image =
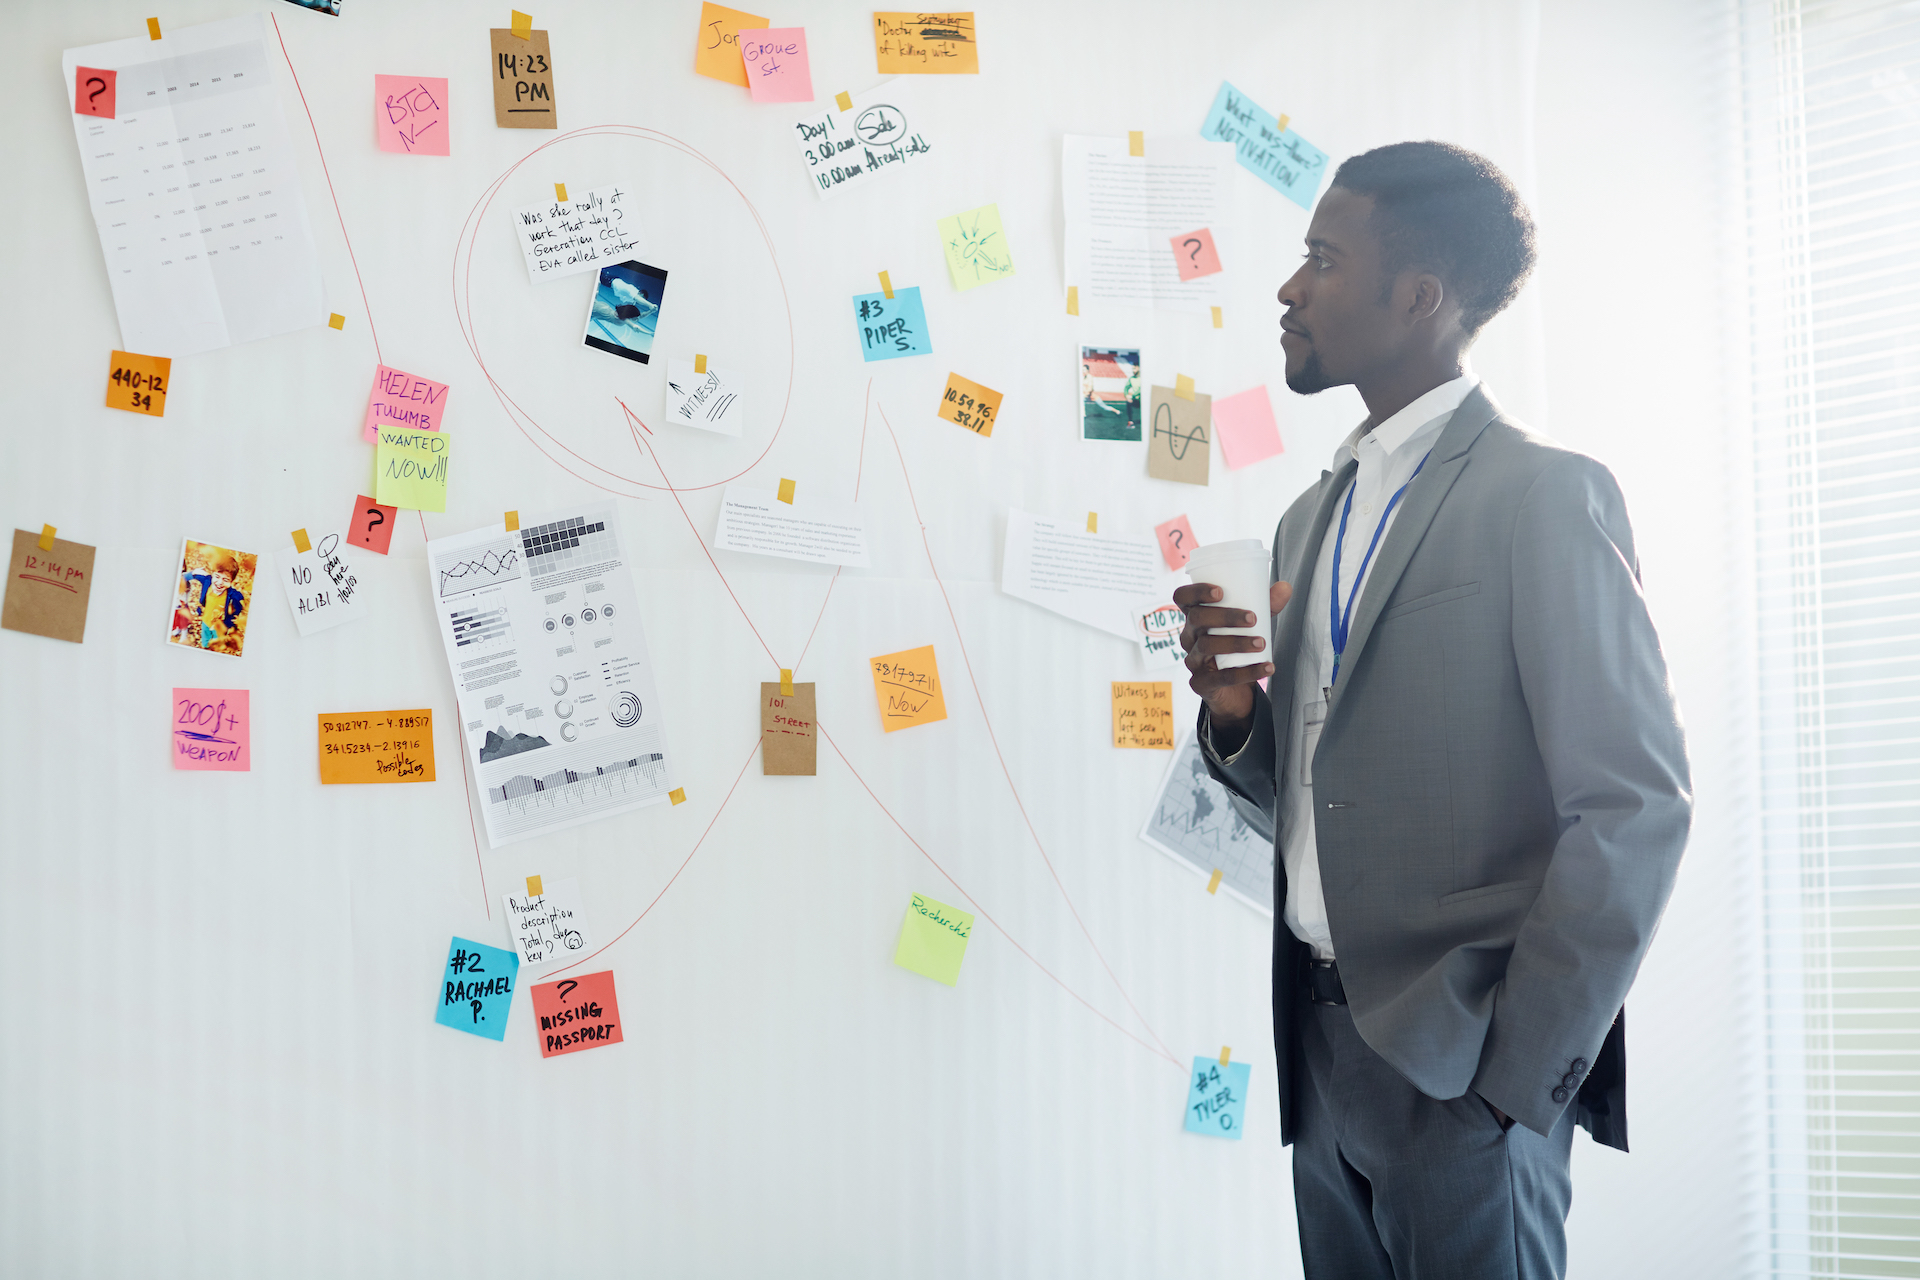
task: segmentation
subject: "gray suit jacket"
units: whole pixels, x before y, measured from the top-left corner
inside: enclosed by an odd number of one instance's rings
[[[1353,1021],[1366,1042],[1426,1095],[1447,1100],[1472,1089],[1530,1129],[1545,1135],[1571,1101],[1597,1140],[1625,1149],[1623,1002],[1666,904],[1688,833],[1692,797],[1683,737],[1658,641],[1640,592],[1632,535],[1620,492],[1607,469],[1508,420],[1481,386],[1454,413],[1406,496],[1363,590],[1311,769],[1317,846],[1328,920]],[[1301,616],[1321,543],[1355,468],[1352,461],[1299,496],[1275,533],[1274,576],[1293,585],[1293,603],[1273,619],[1271,695],[1257,694],[1253,734],[1231,767],[1209,753],[1209,768],[1256,827],[1273,831],[1277,780],[1289,764],[1292,678],[1304,627],[1329,621]],[[1276,918],[1273,997],[1284,1141],[1292,1139],[1293,1015],[1305,950]],[[1285,868],[1276,856],[1276,906],[1286,900]]]

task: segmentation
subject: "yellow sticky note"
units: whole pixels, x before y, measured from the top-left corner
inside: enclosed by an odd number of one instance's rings
[[[1172,682],[1114,681],[1112,685],[1112,726],[1113,746],[1117,748],[1174,749]]]
[[[920,648],[876,657],[870,660],[878,705],[885,732],[946,720],[946,711],[933,645]]]
[[[331,313],[329,321],[329,326],[336,330],[344,330],[345,316],[339,313]]]
[[[983,436],[991,436],[1004,394],[950,372],[938,412],[940,418],[956,423]]]
[[[1067,292],[1067,314],[1079,316],[1079,306],[1077,286],[1069,286]]]
[[[1207,892],[1210,894],[1215,894],[1223,878],[1223,871],[1218,868],[1213,870],[1207,886]]]
[[[877,63],[880,75],[911,74],[978,74],[978,53],[973,12],[946,11],[937,13],[919,12],[874,12]]]
[[[297,552],[304,554],[311,550],[311,544],[306,529],[302,528],[292,531],[291,539]]]
[[[515,10],[511,11],[510,29],[515,38],[526,40],[531,38],[532,22],[532,17],[528,14]]]
[[[529,897],[540,897],[543,893],[543,884],[542,877],[538,875],[526,876],[526,889]]]
[[[1129,154],[1133,157],[1144,157],[1144,135],[1142,131],[1130,131],[1128,135],[1129,141]]]
[[[700,27],[696,45],[695,71],[699,74],[747,88],[748,82],[737,34],[740,29],[762,30],[771,26],[768,18],[712,3],[703,3],[701,7]]]
[[[991,204],[941,219],[937,225],[952,282],[957,290],[965,291],[991,281],[1010,277],[1016,272],[996,204]]]
[[[1214,305],[1211,309],[1212,322],[1214,329],[1223,328],[1223,312],[1221,307]]]
[[[846,91],[842,91],[837,94],[835,99],[838,109],[843,112],[851,109],[852,101],[850,93]]]
[[[162,39],[162,34],[159,20],[155,17],[151,17],[146,20],[148,32],[150,39],[156,41]]]
[[[956,985],[974,918],[968,913],[920,894],[913,894],[893,958],[896,964],[951,986]]]
[[[555,183],[555,193],[557,201],[564,203],[568,202],[567,188],[564,183]]]
[[[677,805],[686,801],[686,797],[684,788],[675,788],[669,792],[669,797],[671,805]]]
[[[1195,383],[1192,377],[1182,374],[1176,376],[1176,383],[1174,389],[1174,394],[1189,401],[1195,400]]]
[[[379,428],[375,459],[375,501],[381,505],[437,512],[445,512],[451,445],[450,432],[384,427]]]
[[[116,350],[111,353],[110,374],[105,403],[107,407],[143,413],[158,417],[164,416],[166,394],[170,380],[170,358],[135,354]]]
[[[796,481],[784,478],[780,481],[776,496],[778,500],[789,505],[793,503],[796,491]]]

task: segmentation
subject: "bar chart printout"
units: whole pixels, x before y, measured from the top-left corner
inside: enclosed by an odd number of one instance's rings
[[[462,741],[481,790],[488,840],[493,847],[668,800],[672,774],[657,690],[614,506],[609,504],[535,516],[511,532],[501,524],[428,542],[427,563],[434,604],[457,693]]]

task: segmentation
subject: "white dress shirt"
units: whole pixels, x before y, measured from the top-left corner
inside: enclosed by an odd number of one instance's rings
[[[1305,600],[1295,596],[1288,608],[1305,606],[1301,643],[1294,671],[1289,760],[1279,781],[1277,818],[1288,891],[1281,918],[1319,959],[1334,959],[1334,944],[1327,919],[1316,844],[1310,773],[1311,750],[1318,738],[1317,722],[1308,741],[1310,712],[1323,720],[1334,660],[1330,615],[1334,550],[1340,539],[1340,505],[1335,505]],[[1336,450],[1332,469],[1337,473],[1351,458],[1358,462],[1341,556],[1340,600],[1344,614],[1349,593],[1354,593],[1353,617],[1380,553],[1377,548],[1356,588],[1356,577],[1393,493],[1409,481],[1437,440],[1447,421],[1479,382],[1470,371],[1427,392],[1371,431],[1359,426]],[[1404,496],[1387,517],[1379,539],[1382,547],[1405,502]],[[1288,678],[1288,673],[1275,671],[1274,679]]]

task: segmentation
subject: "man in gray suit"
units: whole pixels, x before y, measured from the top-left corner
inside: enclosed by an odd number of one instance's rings
[[[1306,1274],[1315,1280],[1563,1275],[1572,1127],[1625,1150],[1623,1002],[1671,891],[1690,822],[1689,766],[1659,644],[1640,592],[1631,525],[1610,472],[1507,418],[1464,359],[1477,332],[1515,296],[1534,263],[1532,220],[1508,179],[1482,156],[1440,143],[1401,143],[1359,155],[1342,164],[1310,222],[1305,262],[1280,291],[1287,384],[1301,394],[1354,384],[1369,410],[1322,477],[1285,512],[1273,544],[1271,662],[1219,669],[1218,656],[1267,648],[1265,638],[1207,634],[1208,628],[1256,625],[1204,582],[1179,589],[1205,759],[1245,817],[1277,839],[1273,1003],[1283,1142],[1293,1142],[1296,1209]]]

